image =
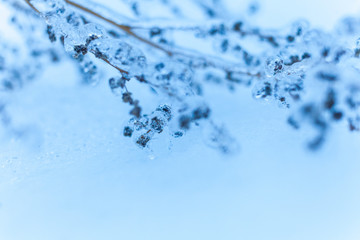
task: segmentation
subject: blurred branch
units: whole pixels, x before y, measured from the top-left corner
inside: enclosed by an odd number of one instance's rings
[[[33,10],[39,14],[40,14],[40,11],[36,8],[35,7],[30,1],[31,0],[25,0],[25,1]]]
[[[132,27],[127,25],[123,25],[103,16],[100,14],[84,6],[74,2],[70,0],[65,0],[65,2],[74,7],[81,10],[106,22],[120,29],[129,35],[148,45],[157,49],[165,53],[170,57],[175,55],[179,55],[188,58],[203,59],[205,56],[200,57],[189,54],[173,51],[168,50],[155,43],[136,34],[132,29],[135,29]],[[229,69],[219,66],[212,61],[206,59],[206,61],[211,67],[215,68],[219,68],[223,70],[228,73],[229,72],[234,72],[248,76],[259,78],[261,77],[261,73],[254,73],[238,71],[232,71]],[[128,73],[128,72],[117,67],[112,64],[106,59],[101,59],[122,73]],[[28,0],[24,1],[35,11],[40,14],[41,12]]]
[[[172,56],[173,54],[171,51],[167,50],[160,46],[140,36],[133,32],[131,27],[126,25],[119,24],[112,20],[101,15],[102,14],[97,13],[92,10],[70,0],[65,0],[65,2],[74,7],[82,10],[96,17],[101,19],[122,30],[131,36],[146,44],[151,46],[164,52],[169,56]]]

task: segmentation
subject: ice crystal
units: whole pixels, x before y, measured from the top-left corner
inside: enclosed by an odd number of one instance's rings
[[[180,137],[193,126],[198,126],[204,121],[212,122],[211,109],[207,102],[203,89],[206,84],[226,85],[233,90],[239,85],[250,87],[255,99],[274,102],[285,108],[291,109],[288,123],[296,129],[301,129],[304,124],[310,124],[318,133],[308,145],[312,149],[316,149],[322,145],[332,124],[341,121],[347,121],[350,131],[359,131],[360,118],[359,105],[360,85],[358,80],[359,70],[360,45],[358,40],[360,33],[360,19],[351,17],[343,19],[332,33],[312,28],[307,21],[298,21],[286,28],[274,30],[253,26],[246,18],[232,20],[226,19],[226,9],[220,1],[196,1],[192,3],[198,11],[196,17],[187,15],[186,7],[175,1],[151,1],[153,7],[157,6],[163,10],[160,15],[169,20],[160,22],[146,10],[149,3],[141,1],[123,1],[133,17],[137,22],[103,6],[90,2],[85,5],[83,1],[75,2],[68,0],[36,0],[9,3],[19,13],[13,19],[13,23],[26,39],[26,59],[19,64],[9,56],[17,56],[20,51],[7,45],[0,39],[2,52],[0,56],[1,92],[10,92],[22,87],[28,81],[34,79],[49,57],[56,63],[62,57],[71,57],[78,66],[83,77],[83,83],[94,84],[103,79],[100,62],[107,64],[119,72],[108,80],[111,91],[125,103],[131,106],[130,114],[132,118],[123,131],[124,136],[133,138],[136,144],[143,148],[148,147],[156,134],[161,134],[171,125],[177,126],[168,133],[175,138]],[[127,86],[133,80],[147,86],[165,102],[149,114],[144,113],[140,102]],[[213,132],[209,138],[211,143],[223,152],[230,152],[235,139],[223,128],[210,124]],[[249,15],[255,14],[260,5],[254,3],[249,9]],[[23,17],[31,12],[34,22],[26,22]],[[9,122],[2,111],[4,125]],[[193,41],[202,43],[196,46],[191,44]],[[67,53],[61,52],[61,44]]]

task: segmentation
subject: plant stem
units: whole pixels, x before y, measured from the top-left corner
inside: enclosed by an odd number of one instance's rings
[[[25,0],[25,1],[33,10],[39,14],[40,14],[40,11],[36,8],[34,6],[30,1],[31,0]]]
[[[84,6],[74,2],[71,0],[65,0],[66,3],[89,14],[94,16],[120,29],[125,32],[129,35],[150,46],[162,51],[168,55],[169,56],[180,55],[180,56],[196,58],[196,56],[190,56],[186,54],[180,52],[172,51],[168,50],[157,44],[136,34],[132,29],[133,29],[131,26],[119,24],[112,20],[103,16],[100,14]],[[256,73],[254,74],[249,72],[245,72],[237,71],[237,73],[255,77],[260,78],[261,74],[260,73]],[[25,0],[25,1],[33,10],[39,14],[42,13],[29,1],[31,0]],[[101,59],[121,72],[122,73],[127,73],[127,71],[123,70],[112,64],[106,59]],[[218,66],[210,61],[206,60],[211,66],[215,68],[219,68]],[[226,72],[230,71],[231,70],[226,69],[222,69]]]
[[[96,17],[101,19],[122,30],[128,34],[129,35],[151,46],[164,52],[169,56],[172,56],[173,54],[172,52],[142,37],[133,32],[131,27],[126,25],[123,25],[119,24],[112,20],[101,15],[86,7],[74,2],[70,0],[65,0],[65,2],[74,7],[82,10]]]

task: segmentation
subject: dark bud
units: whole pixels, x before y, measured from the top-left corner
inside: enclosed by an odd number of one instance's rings
[[[268,43],[269,43],[274,47],[279,47],[279,45],[276,41],[276,39],[272,36],[267,36],[269,37],[264,37],[265,41],[266,39]]]
[[[336,81],[338,78],[335,74],[323,72],[324,71],[321,71],[317,73],[317,76],[319,79],[327,81],[332,82]]]
[[[242,49],[240,45],[235,45],[237,46],[234,46],[233,50],[236,51],[241,51]]]
[[[50,52],[50,57],[52,62],[59,62],[60,60],[60,59],[56,52],[52,50]],[[0,71],[1,69],[1,62],[0,64]]]
[[[259,10],[260,7],[258,2],[254,2],[249,6],[249,10],[250,14],[256,14]]]
[[[332,115],[334,120],[341,120],[343,116],[343,113],[339,111],[334,111]]]
[[[168,121],[170,121],[172,117],[172,114],[170,106],[166,105],[162,105],[160,106],[155,110],[161,112]]]
[[[5,68],[5,61],[4,57],[0,56],[0,71],[3,71]]]
[[[193,111],[192,118],[194,120],[198,120],[203,118],[205,119],[209,117],[211,111],[210,110],[208,107],[200,107],[198,108]]]
[[[169,43],[168,42],[166,39],[162,38],[159,40],[159,43],[165,44]]]
[[[348,119],[349,126],[349,130],[352,131],[359,131],[359,128],[357,128],[352,119]]]
[[[151,38],[158,35],[161,35],[162,31],[160,28],[157,28],[155,27],[151,29],[149,33]]]
[[[314,125],[319,128],[319,129],[324,130],[327,128],[327,123],[322,119],[320,117],[316,117],[314,120]]]
[[[324,138],[325,137],[321,135],[321,136],[316,137],[313,141],[309,142],[308,146],[310,150],[315,151],[319,149],[323,144],[325,140]]]
[[[206,8],[205,10],[208,16],[211,18],[215,17],[216,15],[213,9],[209,8]]]
[[[272,88],[270,83],[267,82],[263,85],[265,85],[263,89],[263,98],[267,98],[265,97],[270,96],[272,95]]]
[[[321,55],[325,58],[329,55],[330,49],[326,47],[322,50]]]
[[[339,62],[341,57],[346,54],[346,51],[344,50],[340,50],[336,52],[336,55],[334,59],[335,62]]]
[[[138,138],[136,142],[139,146],[145,148],[143,147],[147,147],[146,146],[150,140],[151,139],[150,136],[149,136],[145,134],[142,135]]]
[[[302,59],[307,59],[311,57],[312,56],[308,53],[306,52],[302,55]]]
[[[107,56],[101,52],[97,47],[94,52],[95,57],[98,58],[103,59],[107,59]]]
[[[141,108],[137,105],[133,106],[135,107],[130,111],[130,114],[136,117],[136,118],[140,118],[141,112]]]
[[[300,127],[299,123],[292,117],[289,117],[287,121],[289,125],[293,127],[295,129],[299,129]]]
[[[211,35],[215,35],[217,34],[221,35],[225,35],[226,30],[224,24],[220,24],[219,26],[214,26],[209,30],[209,34]]]
[[[302,27],[298,27],[297,31],[296,32],[297,37],[298,36],[302,35],[303,31]]]
[[[357,108],[357,104],[351,97],[347,97],[346,102],[346,103],[350,109],[355,110]]]
[[[78,54],[86,55],[84,54],[86,54],[88,50],[86,46],[84,45],[76,45],[74,47],[74,51]]]
[[[287,38],[286,38],[289,43],[290,43],[294,42],[295,38],[294,36],[290,35],[288,35]]]
[[[131,137],[133,133],[133,129],[128,126],[127,125],[124,129],[123,134],[125,137]]]
[[[118,88],[118,86],[117,86],[115,78],[110,78],[109,81],[109,85],[111,89],[112,90]]]
[[[329,90],[327,94],[326,101],[325,100],[324,105],[325,109],[331,110],[329,109],[331,109],[335,106],[336,100],[335,92],[333,90]]]
[[[165,125],[164,121],[160,119],[157,117],[153,117],[151,120],[150,125],[152,129],[159,133],[161,133],[163,130],[163,126]]]
[[[243,22],[236,22],[233,26],[233,30],[236,31],[240,32],[241,30],[241,28],[243,24]]]
[[[136,16],[139,16],[138,6],[136,2],[132,4],[131,8],[133,12]]]
[[[120,37],[118,33],[112,30],[109,30],[108,33],[111,37],[118,38]]]
[[[61,36],[60,39],[61,44],[64,45],[65,37],[63,36]]]
[[[140,82],[145,83],[148,81],[146,80],[144,75],[141,75],[139,76],[134,77]],[[127,79],[130,80],[130,78]]]
[[[360,48],[356,48],[355,51],[354,55],[355,55],[356,58],[359,58],[360,56]]]
[[[32,56],[34,57],[38,57],[42,55],[42,51],[38,50],[33,50],[31,53]]]
[[[226,33],[226,29],[224,24],[220,24],[218,28],[218,33],[221,35],[225,35]]]
[[[229,42],[226,38],[224,41],[223,39],[221,46],[221,50],[222,52],[226,52],[228,50],[229,44]]]
[[[290,56],[290,63],[286,64],[288,65],[291,65],[295,63],[300,62],[300,59],[298,55],[294,55]]]
[[[111,89],[112,90],[113,90],[120,87],[120,88],[124,88],[125,86],[126,80],[122,77],[120,78],[110,78],[109,81],[109,85]]]
[[[156,65],[155,64],[155,69],[158,71],[162,70],[165,66],[164,63],[160,63]]]
[[[176,132],[172,135],[176,138],[182,137],[183,135],[183,133],[179,131]]]
[[[56,36],[53,30],[52,26],[48,25],[47,26],[47,33],[49,38],[51,42],[55,42],[56,40]]]
[[[92,35],[86,39],[86,46],[87,46],[93,41],[99,38],[95,35]]]
[[[274,74],[281,72],[283,68],[283,61],[281,60],[279,61],[275,61],[274,72]]]
[[[15,88],[13,83],[12,82],[8,80],[4,80],[2,84],[5,89],[8,90],[14,90],[14,88]]]
[[[307,115],[313,113],[315,110],[315,106],[314,108],[313,104],[307,104],[302,107],[302,112],[305,114],[303,115]]]
[[[190,128],[191,118],[189,116],[185,115],[184,115],[180,117],[179,120],[180,128],[184,129],[188,129]]]
[[[249,52],[244,51],[243,54],[243,60],[244,60],[246,65],[250,66],[252,64],[253,60],[253,56],[248,53]]]
[[[215,35],[218,31],[216,27],[212,27],[209,31],[210,36],[211,35]]]
[[[125,92],[124,94],[123,92],[122,99],[124,103],[128,103],[132,105],[133,104],[133,100],[131,96],[131,93],[129,92]]]

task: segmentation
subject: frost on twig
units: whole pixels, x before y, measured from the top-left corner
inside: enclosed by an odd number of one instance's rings
[[[251,25],[247,18],[229,20],[225,5],[220,1],[189,1],[183,2],[154,0],[150,1],[122,0],[124,8],[117,10],[87,1],[51,0],[13,1],[9,3],[18,13],[13,19],[13,23],[27,40],[28,60],[24,60],[23,66],[8,63],[7,54],[0,55],[1,91],[11,91],[22,86],[28,81],[35,78],[36,74],[45,66],[43,58],[50,57],[54,63],[62,57],[61,45],[79,67],[85,84],[94,84],[103,79],[99,71],[101,61],[119,72],[108,80],[111,91],[125,103],[131,106],[129,123],[124,127],[123,136],[132,138],[140,148],[147,148],[156,135],[166,132],[176,138],[182,136],[194,126],[209,123],[206,128],[212,129],[208,137],[210,144],[225,153],[231,152],[236,141],[226,129],[213,124],[211,107],[207,102],[204,85],[214,85],[225,86],[232,90],[238,85],[249,87],[255,100],[272,102],[289,111],[288,124],[295,129],[301,129],[305,125],[311,126],[316,132],[313,139],[308,143],[309,148],[315,150],[322,146],[333,123],[346,122],[350,131],[360,131],[360,92],[359,73],[360,43],[355,40],[360,37],[360,18],[346,18],[339,23],[335,31],[328,33],[311,27],[306,21],[297,21],[285,29],[271,30]],[[131,92],[127,85],[131,81],[135,81],[149,87],[162,99],[167,99],[151,113],[144,113],[136,92]],[[31,15],[35,18],[33,24],[22,21],[23,15]],[[255,14],[260,5],[256,4],[249,7],[249,15]],[[195,18],[188,15],[188,3],[197,14]],[[151,10],[158,8],[163,10],[157,15]],[[44,41],[44,36],[49,39],[42,45],[35,42]],[[29,34],[30,30],[36,30],[39,34]],[[18,74],[19,70],[30,74]],[[2,45],[1,49],[10,49]],[[158,21],[160,17],[167,20]]]

